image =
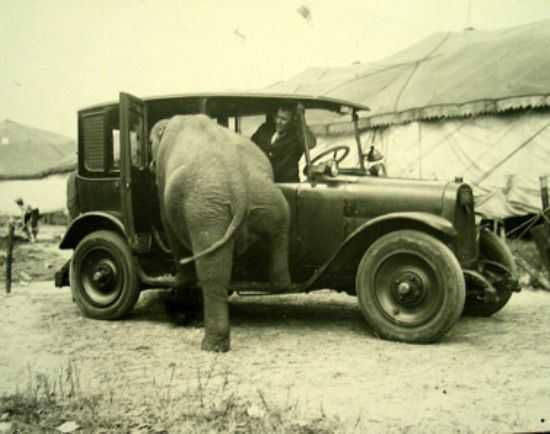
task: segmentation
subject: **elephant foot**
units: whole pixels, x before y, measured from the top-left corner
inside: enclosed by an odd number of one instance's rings
[[[203,351],[214,352],[228,352],[230,349],[230,341],[229,337],[210,337],[206,335],[205,336],[202,341],[201,348]]]
[[[191,286],[196,283],[196,278],[180,269],[175,275],[175,288],[179,290],[182,290]]]
[[[204,322],[203,315],[199,312],[186,312],[176,311],[174,312],[169,312],[170,319],[176,326],[191,327],[200,328],[204,327]]]
[[[200,295],[200,291],[196,290],[195,291],[173,289],[165,300],[165,306],[167,314],[175,324],[183,326],[188,326],[203,327],[203,317],[202,298]]]

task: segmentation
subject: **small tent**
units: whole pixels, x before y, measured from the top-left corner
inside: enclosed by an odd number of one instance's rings
[[[512,28],[492,31],[467,30],[459,32],[438,33],[380,62],[337,68],[311,68],[284,82],[277,83],[268,89],[279,92],[304,93],[343,98],[369,106],[372,110],[360,121],[363,143],[376,145],[385,155],[389,176],[447,179],[461,176],[475,187],[477,210],[488,218],[502,218],[534,212],[540,208],[539,177],[550,174],[550,31],[550,20]],[[333,118],[326,118],[315,128],[324,146],[351,140],[351,134]]]
[[[49,213],[65,209],[66,181],[69,172],[76,168],[76,145],[74,140],[58,134],[24,125],[10,120],[0,121],[0,215],[11,215],[18,214],[19,210],[13,201],[18,197],[40,209],[41,213]]]

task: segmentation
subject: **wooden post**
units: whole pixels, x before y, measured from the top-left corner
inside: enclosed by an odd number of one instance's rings
[[[12,277],[13,248],[14,240],[14,232],[15,226],[13,222],[9,222],[8,225],[7,251],[6,262],[6,292],[8,295],[11,291]]]
[[[542,208],[541,215],[543,218],[543,224],[533,227],[530,231],[533,237],[535,244],[540,255],[544,266],[550,273],[550,227],[548,219],[549,196],[548,195],[548,181],[546,176],[539,177],[540,183],[540,189]],[[541,282],[541,279],[538,279],[543,287],[545,282]],[[550,284],[548,284],[546,289],[550,289]]]
[[[550,228],[548,222],[548,211],[549,203],[548,180],[548,176],[539,176],[540,186],[541,199],[542,209],[542,215],[544,218],[544,226],[546,230],[546,236],[550,235]]]
[[[547,176],[541,176],[539,177],[540,185],[541,199],[543,212],[548,208],[549,204],[548,185],[548,181]]]

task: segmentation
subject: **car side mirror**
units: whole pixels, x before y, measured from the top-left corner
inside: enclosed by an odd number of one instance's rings
[[[369,150],[369,151],[365,157],[366,161],[370,163],[372,163],[380,161],[384,159],[384,155],[372,145]]]
[[[372,145],[369,150],[369,151],[364,157],[367,174],[373,176],[383,177],[387,176],[386,167],[384,161],[384,155]]]

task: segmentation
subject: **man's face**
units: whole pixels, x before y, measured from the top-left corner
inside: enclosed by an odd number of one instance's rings
[[[292,123],[292,119],[293,117],[292,112],[284,109],[278,109],[275,120],[275,126],[276,130],[279,134],[283,134],[287,132],[290,128]]]

